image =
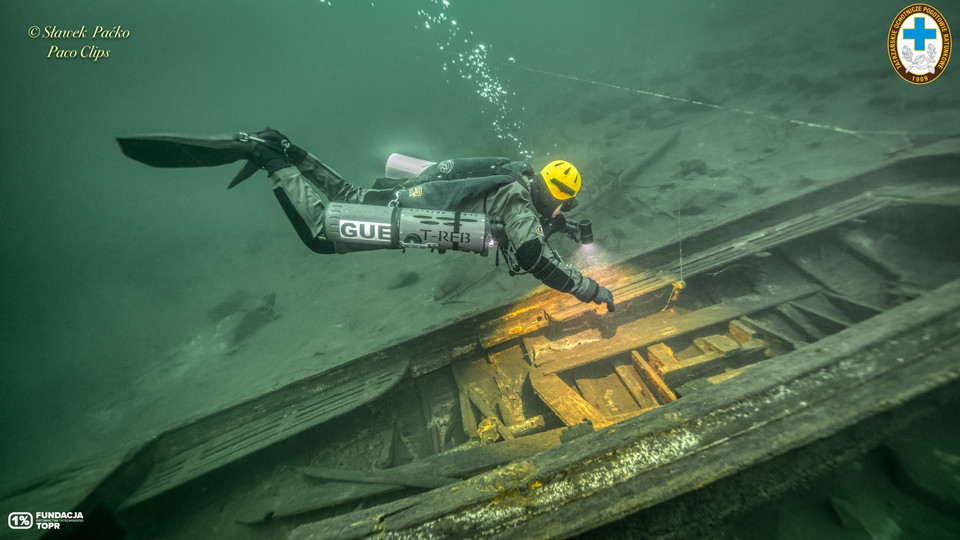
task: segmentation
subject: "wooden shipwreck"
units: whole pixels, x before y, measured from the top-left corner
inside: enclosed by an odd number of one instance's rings
[[[673,244],[631,259],[601,276],[619,302],[614,315],[549,291],[450,324],[165,433],[134,452],[64,471],[8,495],[3,508],[72,508],[88,516],[78,529],[150,537],[255,538],[287,535],[289,539],[385,537],[569,537],[631,515],[648,537],[684,536],[784,490],[874,446],[899,426],[957,393],[960,366],[960,139],[952,138],[902,155],[880,168],[801,193],[787,201],[690,233],[683,240],[683,267]]]

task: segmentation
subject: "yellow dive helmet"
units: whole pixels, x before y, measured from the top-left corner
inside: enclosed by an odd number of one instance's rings
[[[543,168],[540,173],[545,183],[553,197],[558,200],[565,200],[575,197],[580,189],[581,179],[578,171],[571,163],[562,160],[558,160],[550,163]]]

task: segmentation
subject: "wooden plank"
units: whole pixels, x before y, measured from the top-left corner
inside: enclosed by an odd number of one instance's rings
[[[739,375],[752,367],[756,364],[750,364],[740,368],[727,370],[720,374],[709,377],[707,379],[710,383],[715,384],[728,380],[734,377]]]
[[[859,301],[876,305],[886,305],[886,278],[852,255],[837,243],[828,241],[818,237],[800,239],[781,249],[787,260],[811,279],[823,285],[825,289],[855,298]]]
[[[834,307],[825,309],[823,305],[813,305],[812,303],[800,302],[790,302],[789,305],[797,309],[806,315],[826,324],[828,328],[832,327],[834,332],[842,330],[852,325],[851,321],[845,320],[847,318]]]
[[[530,380],[535,391],[544,403],[568,426],[579,424],[585,421],[590,421],[597,429],[609,425],[609,420],[586,401],[555,374],[551,373],[543,373],[538,370],[530,370]]]
[[[604,370],[605,372],[590,376],[579,377],[575,379],[578,389],[585,400],[592,405],[602,414],[609,419],[617,416],[631,413],[636,414],[641,411],[627,389],[621,382],[616,372]]]
[[[451,369],[458,387],[458,396],[460,405],[461,417],[461,424],[465,435],[468,440],[478,438],[477,427],[478,421],[468,394],[468,388],[463,373],[463,362],[452,362]]]
[[[431,421],[434,415],[433,407],[431,402],[434,396],[434,392],[427,392],[428,387],[432,389],[433,385],[424,381],[428,378],[432,376],[438,372],[436,372],[414,379],[417,389],[417,393],[421,406],[421,411],[423,418],[423,428],[428,434],[434,449],[434,455],[443,451],[443,436],[437,423]]]
[[[522,306],[502,317],[488,321],[482,324],[479,330],[480,342],[484,350],[495,346],[520,337],[535,330],[542,328],[548,324],[548,319],[543,310],[542,301]]]
[[[659,373],[650,366],[638,351],[631,351],[631,359],[633,363],[646,385],[661,404],[665,404],[675,400],[676,396],[674,393],[664,381]]]
[[[560,444],[561,428],[495,444],[455,450],[429,457],[421,461],[384,470],[380,473],[401,477],[429,478],[455,478],[477,473],[515,460],[528,457]],[[236,521],[249,524],[262,523],[268,519],[294,516],[404,489],[400,484],[365,484],[333,482],[298,489],[276,496],[246,501],[231,509]]]
[[[740,343],[729,337],[722,335],[712,335],[695,339],[693,341],[695,346],[705,353],[715,353],[724,357],[735,353],[740,347]]]
[[[504,439],[510,439],[514,438],[512,433],[506,429],[502,421],[490,404],[494,402],[492,398],[484,397],[481,390],[477,387],[472,387],[467,391],[471,401],[477,408],[485,419],[491,420],[495,423],[497,430]],[[483,424],[482,420],[478,426],[478,431]]]
[[[635,367],[627,360],[621,358],[613,361],[614,369],[618,376],[641,410],[646,410],[660,405],[652,392],[643,381]]]
[[[749,326],[740,320],[731,320],[728,327],[731,335],[740,343],[746,343],[756,338],[757,330]]]
[[[804,333],[811,337],[815,341],[826,337],[827,333],[823,331],[816,326],[802,313],[790,304],[784,304],[776,307],[776,310],[785,317]]]
[[[506,427],[516,437],[525,436],[540,430],[545,427],[546,424],[543,415],[538,415],[525,419],[523,422]]]
[[[573,351],[556,352],[543,350],[536,362],[543,373],[552,373],[573,368],[620,354],[626,354],[632,350],[720,323],[781,304],[785,302],[811,294],[820,288],[816,286],[806,284],[781,290],[777,295],[750,295],[707,307],[693,312],[678,315],[662,312],[620,326],[615,336],[608,339],[582,344]]]
[[[857,322],[874,316],[883,312],[882,308],[857,300],[845,295],[826,290],[821,293],[831,301],[838,305],[839,309],[844,312]]]
[[[454,483],[458,479],[434,475],[412,474],[394,470],[366,471],[320,467],[304,467],[295,469],[300,473],[311,478],[323,480],[367,484],[391,484],[401,486],[433,489]]]
[[[729,369],[736,369],[766,359],[765,351],[768,345],[760,339],[745,344],[734,353],[724,356],[716,352],[710,352],[688,360],[681,362],[678,369],[664,373],[663,379],[669,386],[674,388],[696,379],[712,377],[720,374]]]
[[[239,422],[214,436],[207,436],[158,462],[141,485],[122,505],[121,509],[130,507],[222,466],[244,457],[369,402],[397,385],[407,371],[409,361],[388,362],[379,360],[363,378],[348,378],[344,372],[343,379],[314,393],[311,397],[274,410],[267,414]],[[202,437],[189,426],[183,430],[198,438]]]
[[[477,438],[479,424],[485,418],[496,418],[502,426],[502,422],[496,411],[501,399],[500,392],[493,375],[493,370],[484,356],[469,362],[457,363],[454,373],[458,381],[458,386],[463,388],[467,398],[467,402],[471,405],[470,412],[473,417],[468,438]],[[482,417],[476,417],[472,412],[475,407]],[[468,408],[466,404],[461,404],[461,410]]]
[[[807,341],[792,337],[782,329],[773,325],[764,323],[749,317],[745,316],[740,318],[742,322],[758,331],[767,341],[776,341],[795,349],[808,344]]]
[[[679,362],[670,347],[661,342],[650,345],[647,349],[647,357],[649,360],[649,365],[659,374],[675,369],[679,366]]]
[[[499,405],[504,424],[508,426],[516,425],[525,421],[522,398],[522,388],[528,376],[529,366],[519,345],[515,345],[500,351],[488,352],[488,359],[493,371],[495,381],[500,391],[501,398]]]
[[[559,355],[565,355],[588,343],[600,342],[604,339],[599,328],[591,327],[579,332],[557,336],[536,335],[524,338],[524,344],[531,357],[533,366],[538,367]]]
[[[873,238],[861,229],[848,230],[833,230],[833,237],[851,254],[874,271],[892,281],[903,281],[906,277],[903,273],[888,263],[889,256],[878,252]]]

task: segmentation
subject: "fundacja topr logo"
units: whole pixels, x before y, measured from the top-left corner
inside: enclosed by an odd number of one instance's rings
[[[945,18],[938,10],[927,4],[912,4],[902,10],[893,21],[888,36],[888,53],[893,67],[904,80],[914,84],[925,84],[933,81],[943,72],[948,63],[952,47],[952,37]]]
[[[28,529],[35,528],[45,530],[54,530],[61,529],[61,523],[79,523],[84,521],[82,512],[38,512],[34,513],[26,512],[13,512],[8,515],[8,526],[12,529]]]

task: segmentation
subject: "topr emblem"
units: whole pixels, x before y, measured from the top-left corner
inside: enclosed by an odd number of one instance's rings
[[[440,162],[438,166],[438,170],[442,173],[446,174],[451,172],[453,169],[453,160],[445,160]]]
[[[938,10],[927,4],[913,4],[900,11],[892,23],[888,36],[888,54],[894,68],[903,79],[913,84],[926,84],[936,79],[943,71],[948,63],[952,47],[952,38],[947,22]]]

